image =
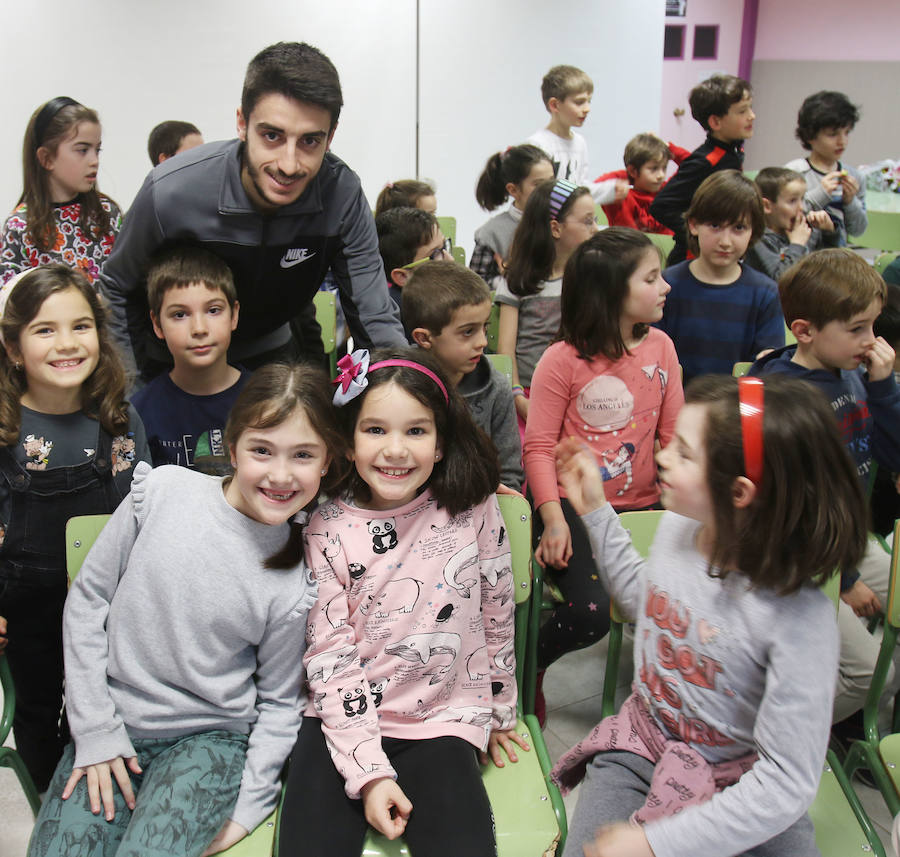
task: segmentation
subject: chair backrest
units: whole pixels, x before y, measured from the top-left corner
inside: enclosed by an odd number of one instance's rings
[[[885,615],[886,621],[896,628],[900,628],[900,588],[900,518],[895,522],[891,555],[888,600],[885,609]]]
[[[662,510],[645,510],[641,511],[628,511],[619,513],[618,517],[621,524],[628,533],[636,550],[643,558],[647,559],[660,520],[663,513]],[[611,605],[611,614],[614,621],[622,622],[623,618],[614,602]]]
[[[496,353],[498,343],[499,327],[500,305],[493,302],[487,328],[487,346],[490,352]]]
[[[662,252],[665,261],[674,247],[675,241],[674,236],[655,233],[646,233],[651,242]]]
[[[886,268],[900,255],[900,251],[890,251],[879,254],[874,261],[873,266],[877,273],[883,275]]]
[[[738,362],[733,365],[732,376],[738,378],[747,375],[752,364],[751,362]]]
[[[337,322],[336,297],[334,293],[329,291],[317,291],[314,297],[314,303],[316,320],[321,329],[321,336],[324,353],[329,357],[333,376],[336,372]]]
[[[2,712],[0,712],[0,747],[5,743],[13,724],[15,705],[15,692],[7,657],[0,655],[0,690],[2,690],[3,700]]]
[[[514,599],[516,606],[515,633],[516,674],[518,686],[522,689],[528,656],[527,649],[528,623],[531,613],[532,582],[531,569],[532,548],[531,543],[531,506],[523,497],[516,495],[498,495],[498,502],[505,525],[511,553],[511,568],[513,576]],[[520,689],[520,707],[522,699],[522,693]]]
[[[109,519],[110,514],[99,514],[73,517],[69,519],[66,526],[66,565],[70,584],[74,580],[80,570],[84,560],[97,537]]]
[[[463,247],[454,244],[451,248],[450,252],[454,261],[463,266],[465,266],[466,261],[465,258],[465,251]]]
[[[510,355],[504,354],[491,353],[485,355],[497,370],[506,377],[512,386],[512,359]]]
[[[455,217],[449,216],[437,216],[437,221],[444,237],[450,239],[454,246],[456,243],[456,236],[457,222]]]

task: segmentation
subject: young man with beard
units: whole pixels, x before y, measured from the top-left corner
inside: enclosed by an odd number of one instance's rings
[[[373,219],[357,175],[329,150],[343,101],[337,70],[325,55],[306,43],[279,43],[264,49],[249,63],[237,118],[238,139],[200,146],[150,172],[137,195],[111,255],[101,274],[101,290],[112,309],[112,328],[128,359],[148,379],[166,367],[168,356],[150,332],[144,275],[148,260],[160,246],[171,241],[193,241],[224,259],[232,270],[241,307],[240,321],[232,339],[228,358],[250,368],[278,360],[315,357],[322,353],[311,300],[330,267],[339,287],[343,309],[356,344],[361,347],[405,344],[397,309],[388,296]]]

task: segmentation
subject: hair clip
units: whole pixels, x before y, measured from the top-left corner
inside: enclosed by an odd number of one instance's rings
[[[761,484],[764,460],[763,441],[764,387],[762,378],[744,376],[738,379],[738,387],[745,474],[757,487]]]
[[[387,359],[370,365],[370,356],[368,350],[360,349],[341,358],[337,363],[338,373],[332,383],[337,385],[333,398],[334,405],[339,407],[347,404],[359,395],[368,385],[367,373],[377,369],[395,366],[413,369],[427,376],[439,387],[447,404],[449,405],[449,395],[443,382],[431,369],[415,361],[398,358]]]
[[[387,182],[385,185],[385,189],[389,189],[387,190],[393,189],[395,183],[391,182]]]
[[[332,383],[337,386],[333,396],[333,404],[339,407],[345,405],[361,393],[367,385],[367,373],[369,366],[370,355],[368,349],[358,349],[351,354],[347,354],[337,362],[338,373]]]
[[[556,220],[561,209],[572,194],[579,186],[565,179],[558,179],[555,183],[550,193],[549,201],[549,205],[551,220]]]

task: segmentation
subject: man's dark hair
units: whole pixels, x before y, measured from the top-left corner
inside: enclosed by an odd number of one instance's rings
[[[338,121],[343,102],[338,72],[328,57],[316,48],[306,43],[280,42],[261,50],[249,63],[245,77],[241,100],[241,110],[245,121],[249,121],[250,115],[260,98],[268,94],[277,93],[300,102],[311,104],[326,110],[330,113],[332,131]]]
[[[153,166],[159,165],[161,154],[170,157],[177,152],[184,138],[191,134],[201,134],[200,130],[190,122],[175,120],[169,120],[158,124],[151,131],[148,140],[148,153]]]

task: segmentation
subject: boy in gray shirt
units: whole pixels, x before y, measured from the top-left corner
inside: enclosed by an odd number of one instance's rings
[[[431,352],[468,404],[474,420],[491,438],[498,452],[502,484],[517,491],[521,490],[524,479],[521,458],[521,446],[510,380],[500,373],[485,356],[487,322],[491,311],[491,296],[488,287],[478,275],[466,268],[449,261],[429,261],[418,266],[403,289],[402,317],[412,340],[420,347]]]

